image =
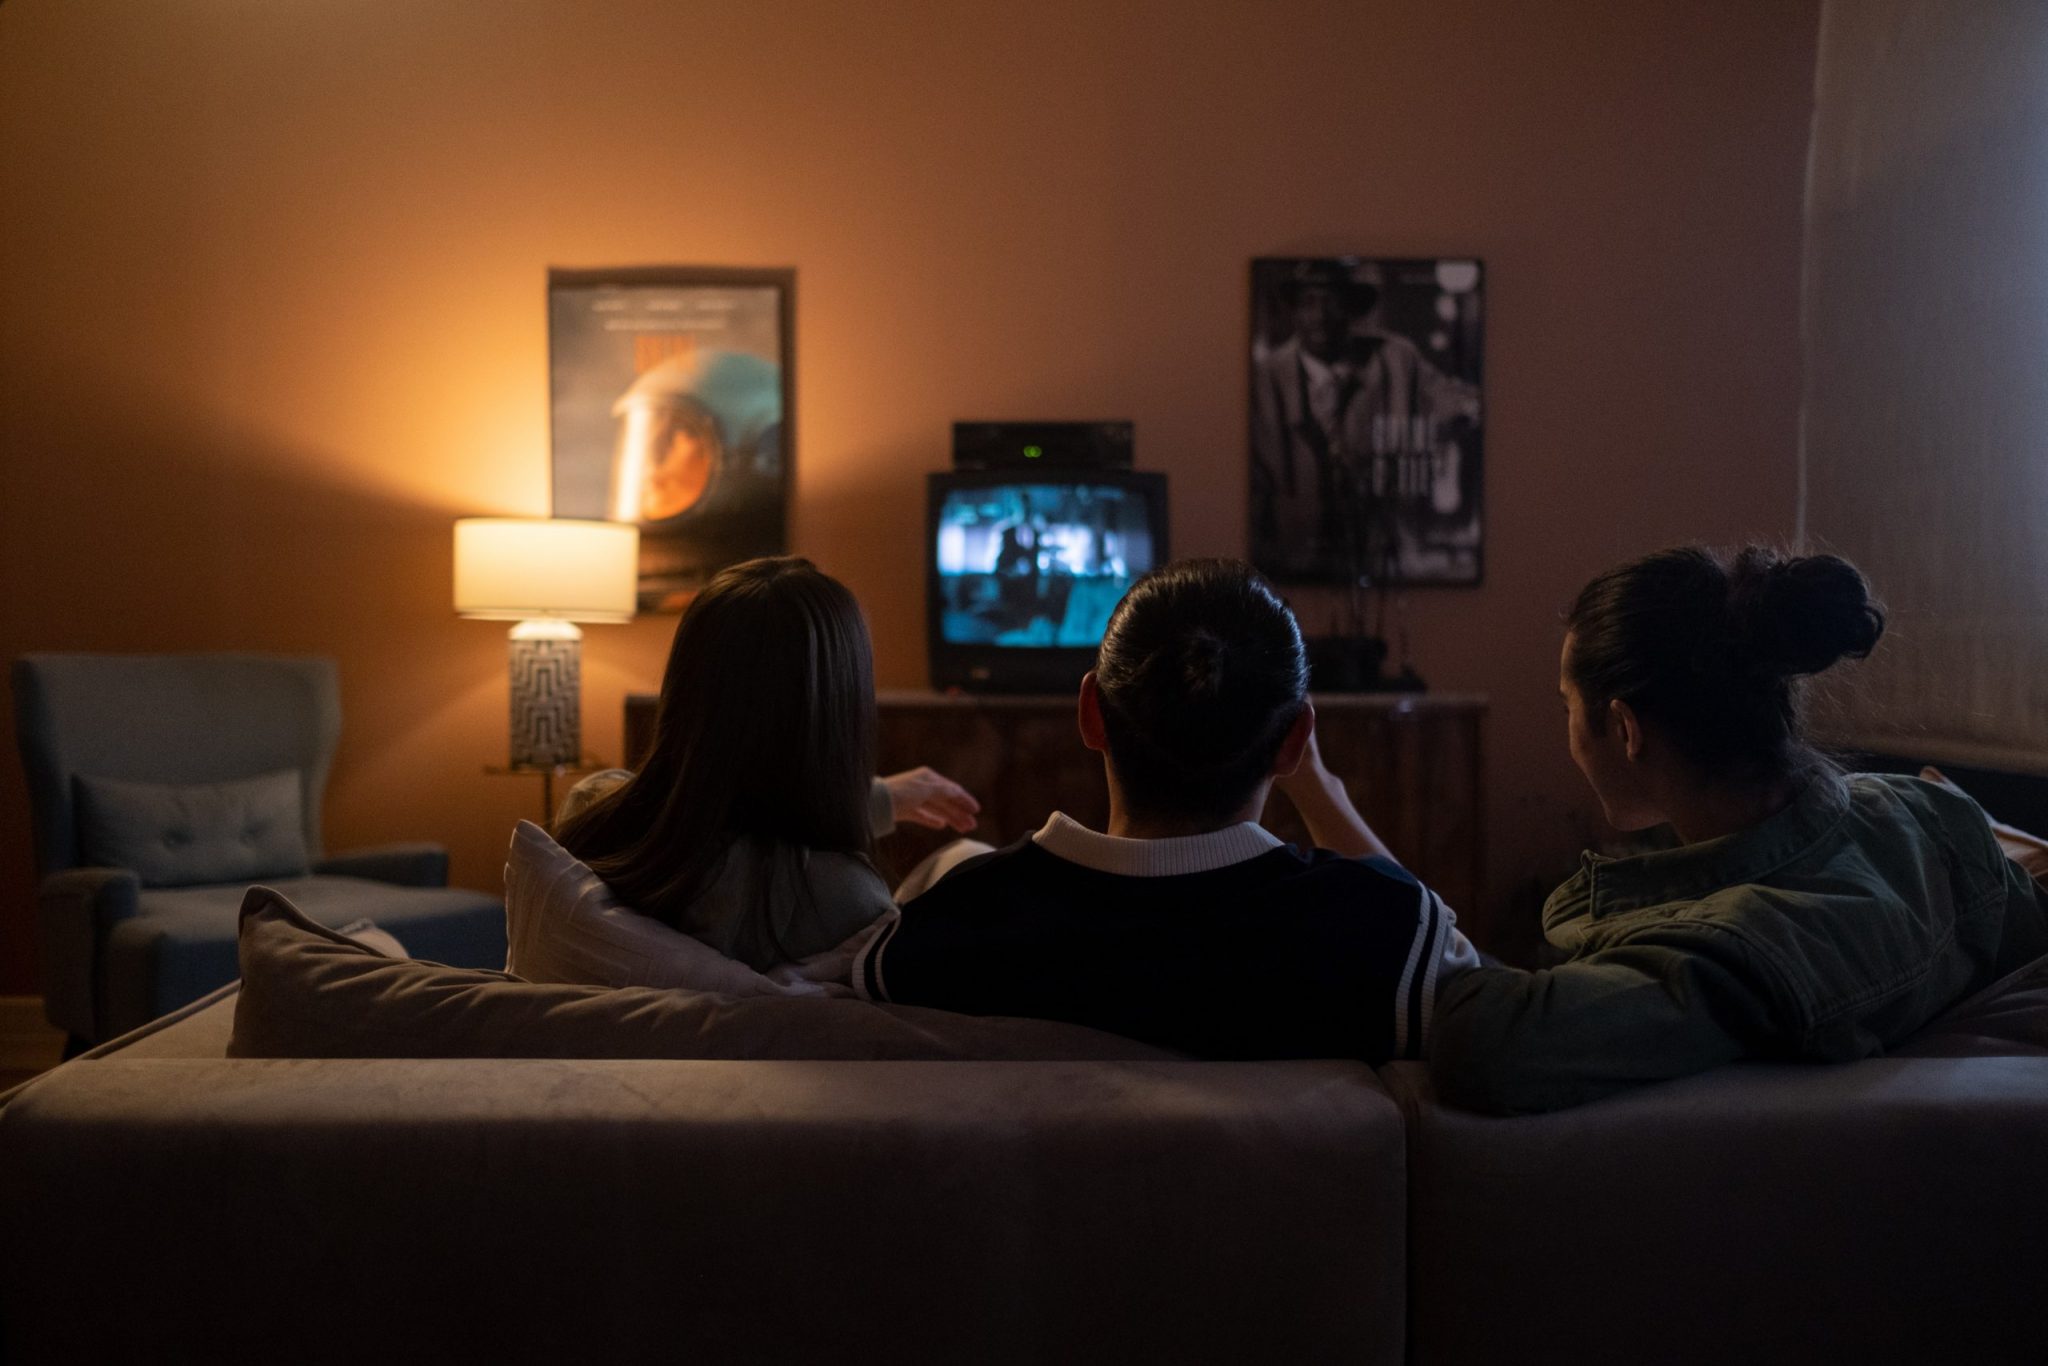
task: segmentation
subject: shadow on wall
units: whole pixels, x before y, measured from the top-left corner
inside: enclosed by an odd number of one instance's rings
[[[942,439],[932,441],[928,453],[907,446],[865,448],[835,456],[825,478],[807,478],[801,460],[797,466],[803,504],[792,528],[794,545],[825,544],[834,547],[833,555],[820,558],[819,568],[848,584],[861,604],[873,637],[878,687],[920,687],[926,684],[925,570],[926,471],[950,467]]]
[[[18,447],[44,454],[7,464],[0,493],[15,511],[0,556],[7,582],[29,588],[7,596],[7,655],[31,651],[171,652],[220,650],[329,655],[340,663],[345,724],[328,795],[326,842],[330,850],[394,839],[432,839],[451,846],[455,882],[496,890],[509,827],[532,803],[522,783],[486,781],[481,768],[505,757],[505,639],[502,624],[458,621],[451,606],[451,521],[459,510],[393,497],[375,466],[344,451],[282,446],[216,415],[181,408],[173,397],[70,387],[70,392],[39,391],[33,417],[52,419]],[[34,871],[25,783],[14,743],[12,693],[0,701],[9,742],[0,761],[0,993],[34,990]],[[52,365],[49,374],[86,376],[89,368]]]

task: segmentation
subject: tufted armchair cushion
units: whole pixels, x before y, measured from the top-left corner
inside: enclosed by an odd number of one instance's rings
[[[300,876],[311,871],[303,826],[301,776],[297,770],[283,770],[244,779],[200,784],[140,783],[78,775],[74,780],[80,850],[86,864],[134,870],[142,888],[173,887]]]

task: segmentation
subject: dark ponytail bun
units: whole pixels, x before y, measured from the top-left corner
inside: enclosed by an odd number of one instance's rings
[[[1734,640],[1759,672],[1782,677],[1818,674],[1844,658],[1866,658],[1883,635],[1886,619],[1884,608],[1873,600],[1863,574],[1845,560],[1829,554],[1785,559],[1764,547],[1750,546],[1738,553],[1730,570],[1730,607]]]
[[[1304,703],[1307,677],[1306,655],[1294,616],[1263,578],[1243,562],[1213,559],[1177,561],[1141,578],[1117,605],[1097,654],[1096,678],[1110,756],[1120,786],[1131,807],[1148,815],[1200,820],[1223,819],[1239,811],[1271,770],[1278,748]]]
[[[1225,689],[1230,671],[1229,649],[1226,643],[1209,630],[1197,630],[1186,638],[1174,662],[1182,683],[1191,697],[1212,698],[1221,694]]]
[[[1748,781],[1776,779],[1819,762],[1805,738],[1798,679],[1826,670],[1842,659],[1867,657],[1882,636],[1886,615],[1857,568],[1832,554],[1789,558],[1758,545],[1727,552],[1692,546],[1661,551],[1605,572],[1584,587],[1566,617],[1571,640],[1566,668],[1597,731],[1611,699],[1623,701],[1657,727],[1705,778]]]

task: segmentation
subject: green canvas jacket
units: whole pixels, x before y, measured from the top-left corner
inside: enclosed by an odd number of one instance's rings
[[[1581,871],[1551,895],[1544,909],[1545,937],[1571,957],[1552,969],[1477,968],[1448,981],[1439,997],[1429,1061],[1436,1090],[1450,1104],[1499,1113],[1539,1112],[1574,1105],[1637,1084],[1685,1075],[1745,1057],[1838,1061],[1870,1056],[1902,1041],[1956,1001],[2048,951],[2048,916],[2030,878],[2001,853],[1983,811],[1969,798],[1913,777],[1826,774],[1816,777],[1790,806],[1752,828],[1712,841],[1618,860],[1587,853]]]

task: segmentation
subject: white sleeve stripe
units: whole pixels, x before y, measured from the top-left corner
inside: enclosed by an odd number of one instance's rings
[[[1426,889],[1424,894],[1432,905],[1431,941],[1427,949],[1426,968],[1421,992],[1419,1037],[1415,1041],[1414,1057],[1419,1058],[1426,1056],[1428,1046],[1439,973],[1446,952],[1450,951],[1450,946],[1445,943],[1446,935],[1457,933],[1449,928],[1454,922],[1454,916],[1435,893]]]
[[[1430,938],[1430,917],[1433,913],[1432,895],[1418,883],[1419,900],[1417,928],[1393,995],[1394,1029],[1392,1057],[1405,1058],[1409,1056],[1409,1024],[1411,996],[1414,988],[1416,973],[1425,949],[1425,941]]]
[[[852,987],[857,997],[867,1001],[886,1002],[888,998],[881,974],[880,958],[882,947],[892,938],[901,921],[900,913],[886,915],[878,924],[877,930],[855,956],[850,973]]]
[[[875,945],[871,941],[856,952],[850,970],[849,983],[858,999],[870,1000],[865,984],[866,962]]]
[[[885,947],[893,938],[902,921],[899,914],[878,937],[869,957],[876,999],[885,1002],[890,1000],[882,967],[882,955]]]

